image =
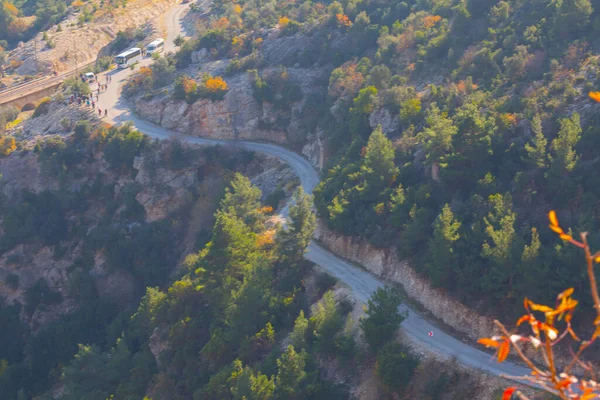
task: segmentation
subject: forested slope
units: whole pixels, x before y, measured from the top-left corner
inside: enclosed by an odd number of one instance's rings
[[[326,102],[333,108],[322,113],[321,123],[335,150],[324,180],[316,192],[317,209],[333,228],[346,234],[363,236],[380,246],[398,246],[404,256],[412,258],[414,267],[467,303],[507,311],[528,292],[546,301],[546,295],[571,285],[583,291],[571,250],[551,243],[546,230],[539,230],[550,207],[564,210],[563,220],[575,230],[596,231],[595,167],[597,148],[595,114],[586,93],[596,84],[597,59],[595,55],[597,15],[591,1],[554,2],[482,1],[364,2],[332,3],[319,13],[320,3],[286,7],[278,21],[284,35],[304,30],[309,35],[336,39],[322,42],[322,51],[297,55],[291,62],[310,63],[316,61],[333,65]],[[207,32],[200,41],[240,32],[240,26],[251,27],[278,20],[276,14],[264,12],[258,17],[251,2],[229,12],[226,27]],[[343,40],[351,43],[351,51],[327,53],[327,47]],[[378,122],[390,140],[370,133]],[[227,40],[217,41],[217,48],[227,52]],[[246,40],[249,54],[256,40]]]
[[[211,21],[205,24],[198,37],[183,44],[174,61],[178,68],[186,68],[198,53],[210,59],[229,59],[224,78],[249,71],[255,98],[265,106],[294,105],[294,117],[302,116],[304,133],[323,133],[330,156],[321,185],[315,191],[317,211],[330,227],[342,234],[360,236],[381,247],[395,246],[414,268],[456,298],[489,314],[509,314],[526,294],[543,302],[565,287],[574,286],[577,292],[587,292],[574,250],[557,243],[545,227],[548,209],[557,209],[564,224],[576,231],[598,232],[597,216],[598,106],[587,94],[598,86],[598,34],[600,27],[600,2],[588,0],[478,1],[457,0],[302,2],[239,1],[235,5],[216,0]],[[285,68],[320,68],[326,66],[331,71],[326,95],[317,92],[305,102],[296,103],[294,82]],[[261,73],[280,64],[280,73]]]

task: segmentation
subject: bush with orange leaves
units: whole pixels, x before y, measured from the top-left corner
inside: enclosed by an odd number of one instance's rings
[[[224,81],[222,77],[218,76],[216,77],[211,77],[205,80],[204,84],[208,91],[215,93],[221,91],[226,91],[228,87],[227,83]]]
[[[529,325],[530,332],[522,334],[511,332],[498,320],[494,321],[502,335],[479,339],[479,343],[487,347],[497,348],[497,362],[504,362],[512,348],[531,370],[531,375],[518,377],[508,376],[503,377],[527,383],[541,388],[547,392],[557,396],[561,399],[591,400],[600,398],[600,386],[596,372],[590,363],[583,361],[579,356],[600,337],[600,299],[594,267],[594,263],[600,263],[600,251],[592,252],[588,243],[586,232],[580,234],[581,241],[576,240],[560,226],[555,211],[550,211],[549,216],[550,223],[549,228],[557,234],[562,240],[582,249],[585,256],[587,273],[594,305],[597,315],[594,321],[594,332],[588,340],[581,340],[572,328],[571,320],[578,301],[572,298],[575,289],[570,288],[559,294],[554,307],[538,304],[526,298],[524,302],[525,314],[517,321],[516,326]],[[567,366],[558,366],[553,348],[568,337],[580,344]],[[522,346],[531,346],[540,352],[546,366],[536,365],[524,352]],[[510,400],[514,395],[523,400],[528,400],[526,396],[515,387],[510,387],[505,390],[502,400]],[[581,376],[576,376],[572,369],[577,366],[585,373]],[[541,313],[544,319],[538,319]]]
[[[337,24],[341,27],[349,28],[352,24],[352,23],[347,15],[339,13],[337,15],[336,13],[336,18]]]
[[[280,28],[284,28],[289,24],[290,20],[288,17],[284,16],[283,16],[279,18],[278,23],[278,24]]]
[[[209,74],[205,74],[202,79],[202,84],[198,88],[198,95],[203,98],[207,98],[213,100],[213,101],[222,100],[224,96],[228,89],[228,86],[224,79],[220,76],[213,77]]]
[[[213,21],[212,27],[217,30],[221,30],[226,28],[228,27],[230,23],[228,19],[229,18],[223,17],[218,20],[214,22]]]
[[[439,22],[442,20],[441,16],[434,16],[430,15],[423,18],[423,24],[426,29],[432,28],[434,26]]]

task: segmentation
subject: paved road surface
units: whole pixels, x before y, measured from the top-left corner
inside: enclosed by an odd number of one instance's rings
[[[320,180],[318,174],[309,162],[297,154],[276,145],[243,141],[228,141],[199,138],[182,135],[152,124],[132,114],[128,106],[120,96],[120,86],[132,72],[128,69],[109,72],[114,77],[106,93],[100,95],[99,105],[103,110],[106,106],[109,110],[107,122],[119,124],[128,121],[133,122],[137,129],[153,138],[164,139],[176,137],[185,142],[207,145],[229,145],[275,156],[286,162],[295,170],[306,192],[311,193]],[[454,356],[463,364],[497,375],[504,374],[515,376],[529,374],[529,370],[519,365],[509,362],[498,364],[492,356],[443,332],[434,325],[424,319],[415,310],[409,309],[409,317],[402,323],[402,329],[413,339],[439,352]],[[366,272],[344,261],[312,242],[305,257],[349,286],[358,300],[364,303],[377,288],[383,286],[382,282]],[[180,28],[170,29],[168,40],[177,35]],[[433,338],[428,337],[429,330],[434,332]],[[401,310],[406,310],[406,306],[401,306]],[[143,65],[150,61],[144,60]]]

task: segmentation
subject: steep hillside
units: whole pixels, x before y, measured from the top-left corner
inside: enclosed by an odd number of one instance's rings
[[[576,250],[556,242],[555,236],[545,227],[547,211],[557,208],[564,224],[576,231],[598,232],[595,176],[598,106],[587,94],[597,86],[599,5],[588,0],[555,2],[537,1],[454,1],[398,2],[286,3],[284,8],[245,0],[233,6],[216,1],[210,21],[205,21],[197,38],[187,41],[169,63],[183,73],[174,86],[162,89],[168,81],[155,79],[155,67],[140,72],[130,85],[133,96],[140,87],[154,92],[136,98],[137,111],[167,127],[209,136],[246,137],[284,142],[309,155],[315,165],[321,166],[325,155],[328,160],[323,181],[315,193],[318,213],[335,232],[363,238],[382,248],[396,247],[399,255],[435,286],[486,315],[515,316],[525,294],[547,303],[563,288],[573,286],[583,299],[589,298],[587,285],[579,278]]]
[[[214,220],[213,214],[228,182],[236,171],[241,171],[263,187],[265,199],[274,205],[290,191],[293,174],[276,160],[246,152],[185,146],[176,141],[154,142],[127,126],[118,129],[101,126],[94,121],[81,120],[74,127],[74,133],[64,126],[62,134],[40,137],[32,142],[21,142],[18,149],[0,159],[1,186],[0,221],[0,317],[4,331],[0,345],[0,385],[7,398],[16,398],[19,390],[31,395],[45,391],[57,378],[56,371],[76,353],[78,343],[99,346],[113,345],[120,333],[119,322],[135,308],[147,287],[167,287],[172,273],[177,275],[184,257],[209,240]]]

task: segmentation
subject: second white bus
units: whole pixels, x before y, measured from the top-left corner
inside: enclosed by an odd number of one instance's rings
[[[164,43],[165,43],[164,39],[160,38],[158,38],[152,42],[147,45],[146,50],[147,55],[151,56],[150,55],[156,52],[157,53],[164,51]]]
[[[126,68],[142,60],[142,52],[140,48],[132,48],[118,55],[115,59],[118,68]]]

